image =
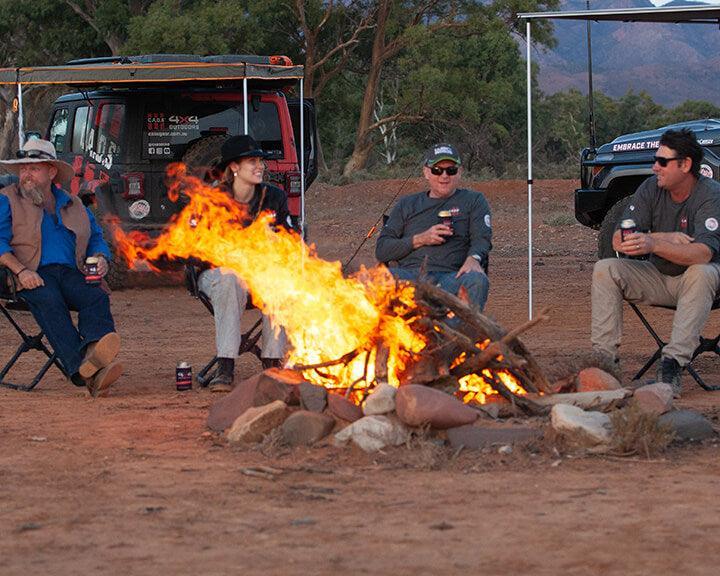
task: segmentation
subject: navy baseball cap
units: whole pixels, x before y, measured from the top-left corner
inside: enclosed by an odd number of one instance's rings
[[[459,153],[455,147],[450,144],[444,143],[436,144],[429,148],[425,155],[423,162],[423,165],[431,167],[443,160],[448,160],[453,162],[458,165],[461,165],[461,159]]]

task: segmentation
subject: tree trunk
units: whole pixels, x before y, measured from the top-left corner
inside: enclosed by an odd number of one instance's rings
[[[374,107],[380,84],[381,73],[385,62],[394,51],[387,49],[386,40],[387,25],[391,6],[391,0],[382,0],[379,4],[377,15],[370,67],[357,126],[355,145],[352,153],[343,170],[343,176],[347,177],[357,170],[365,168],[374,145],[372,141],[372,135],[369,129],[372,123]]]

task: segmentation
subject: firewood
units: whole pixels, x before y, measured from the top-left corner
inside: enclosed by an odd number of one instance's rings
[[[432,284],[425,282],[417,282],[415,286],[416,300],[427,302],[429,306],[440,304],[457,316],[465,327],[470,331],[469,338],[476,340],[482,340],[501,341],[506,334],[510,338],[507,343],[511,351],[525,359],[527,363],[525,370],[526,374],[539,390],[546,393],[552,393],[551,385],[535,360],[527,349],[517,337],[519,333],[528,329],[544,319],[544,315],[520,326],[515,331],[507,332],[495,322],[472,307],[468,306],[455,296]]]

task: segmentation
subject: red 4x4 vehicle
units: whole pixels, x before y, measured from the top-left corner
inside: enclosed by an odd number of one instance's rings
[[[298,221],[301,215],[300,130],[300,100],[286,98],[286,90],[299,82],[296,76],[284,75],[282,71],[295,68],[286,57],[156,55],[152,56],[95,59],[74,61],[66,69],[88,70],[97,76],[97,70],[107,70],[120,76],[139,64],[155,65],[162,70],[164,63],[187,63],[190,78],[114,83],[97,82],[89,92],[84,89],[61,97],[54,103],[46,136],[55,146],[59,157],[75,167],[70,191],[82,197],[85,203],[95,205],[99,214],[118,216],[124,230],[140,230],[158,234],[178,208],[168,197],[165,185],[165,171],[168,163],[181,161],[202,171],[209,170],[218,158],[221,143],[229,136],[245,133],[245,113],[247,109],[247,132],[256,139],[266,154],[266,179],[285,190],[291,214]],[[214,80],[203,79],[203,68],[193,69],[194,64],[248,63],[273,71],[271,76]],[[304,153],[305,185],[309,186],[317,175],[315,152],[317,148],[313,102],[304,100]],[[110,280],[115,287],[122,285],[125,271],[121,259],[116,259]]]

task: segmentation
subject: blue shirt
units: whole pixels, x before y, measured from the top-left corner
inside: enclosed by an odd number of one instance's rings
[[[53,184],[51,189],[55,199],[55,214],[52,215],[43,210],[43,215],[41,223],[41,254],[39,267],[54,264],[68,265],[72,267],[76,267],[75,256],[76,237],[74,233],[63,225],[61,213],[61,208],[70,202],[70,197],[60,188]],[[0,194],[0,255],[12,251],[11,241],[12,237],[12,215],[9,200],[5,196]],[[90,210],[86,208],[90,223],[91,231],[87,249],[87,255],[103,254],[110,261],[110,253],[109,248],[102,236],[102,230]]]

